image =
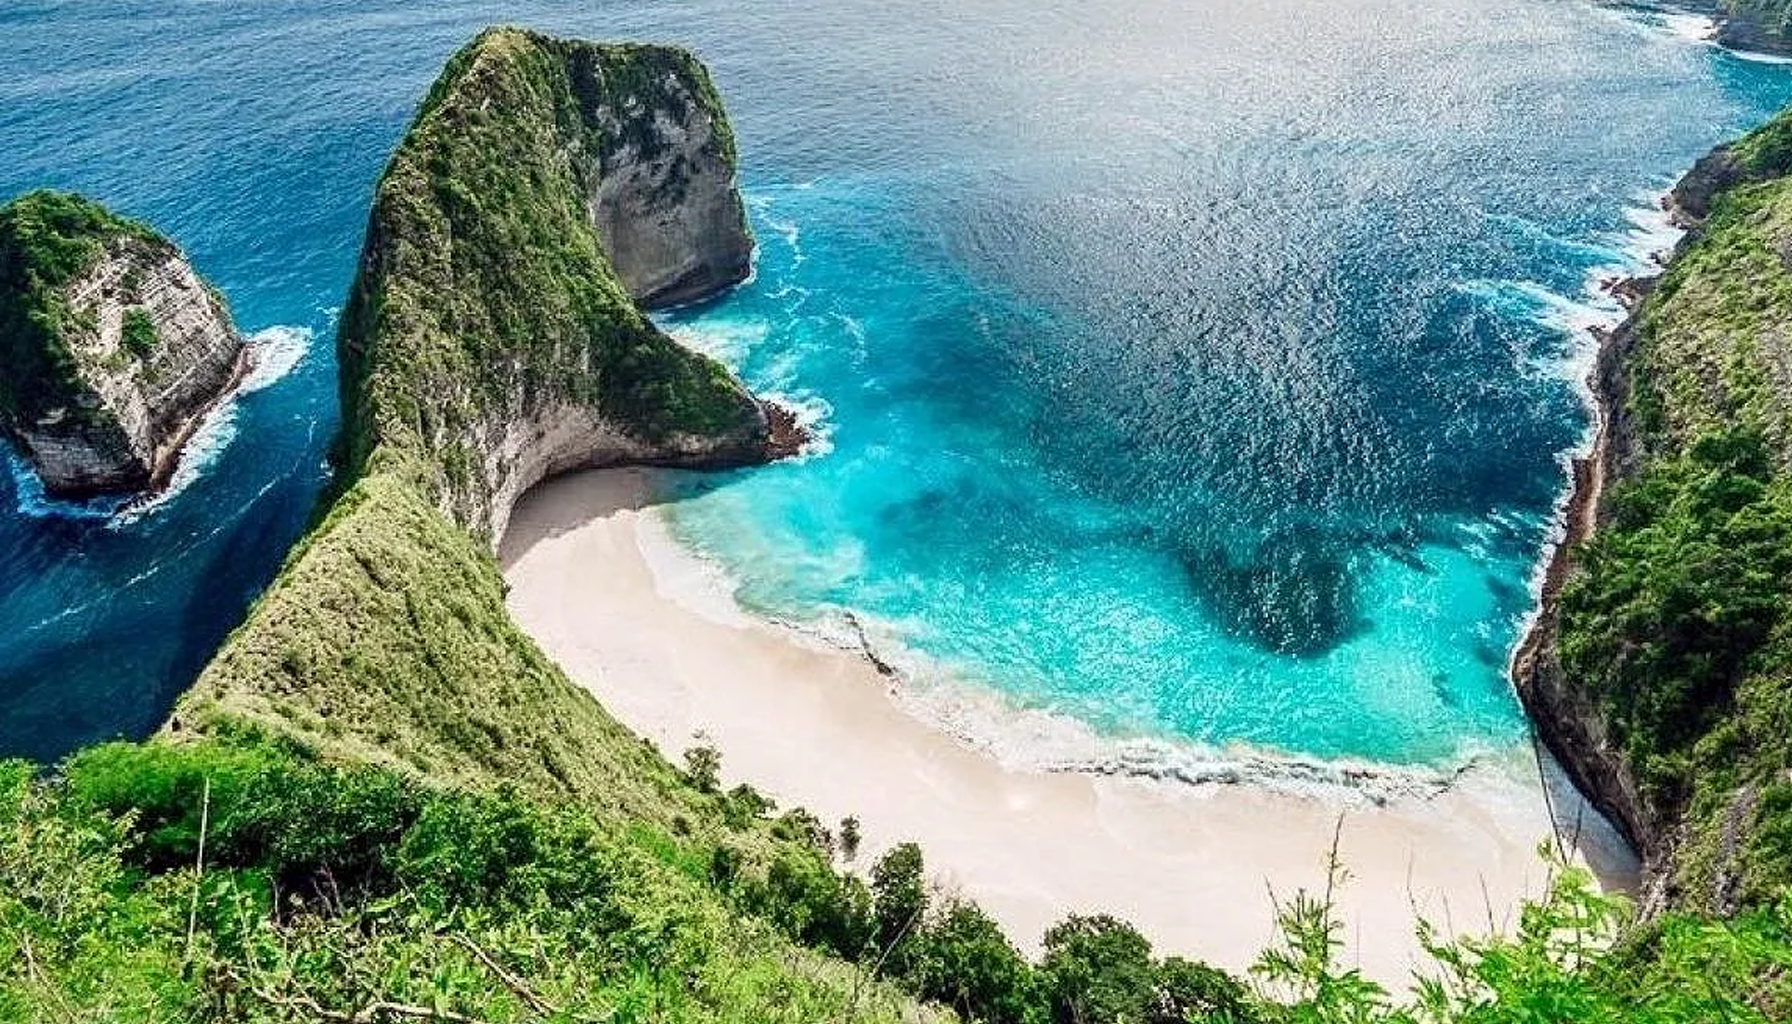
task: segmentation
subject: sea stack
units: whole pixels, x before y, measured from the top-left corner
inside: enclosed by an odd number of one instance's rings
[[[120,217],[80,196],[39,190],[0,208],[0,407],[0,428],[13,440],[52,496],[72,499],[153,489],[168,480],[182,445],[206,410],[231,388],[246,367],[246,351],[221,299],[194,271],[174,244],[146,226]]]
[[[677,343],[647,319],[645,308],[700,300],[746,278],[753,246],[736,186],[734,138],[707,72],[689,52],[672,47],[568,41],[513,28],[489,29],[453,57],[425,100],[377,187],[364,248],[338,336],[349,477],[399,468],[454,522],[495,544],[517,497],[543,477],[576,468],[623,463],[717,467],[758,463],[792,450],[790,418],[769,410],[720,364]]]

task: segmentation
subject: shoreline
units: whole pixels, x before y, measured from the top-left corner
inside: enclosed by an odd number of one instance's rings
[[[195,437],[210,416],[235,399],[256,368],[256,356],[248,339],[242,337],[242,343],[234,360],[227,383],[217,394],[182,421],[157,452],[149,487],[127,504],[151,500],[159,496],[168,488],[186,455],[187,444]]]
[[[829,647],[741,611],[711,608],[691,596],[704,588],[707,565],[677,546],[654,509],[656,470],[607,469],[569,475],[539,486],[519,503],[500,551],[511,614],[548,655],[624,724],[675,760],[688,747],[705,743],[719,750],[728,784],[745,780],[788,806],[804,805],[828,823],[857,815],[865,837],[858,870],[895,842],[918,840],[938,881],[982,904],[1023,951],[1036,952],[1043,930],[1069,913],[1113,912],[1137,925],[1162,952],[1195,956],[1234,970],[1246,968],[1273,935],[1272,891],[1281,899],[1323,886],[1326,854],[1342,822],[1340,854],[1352,878],[1340,894],[1347,962],[1400,991],[1422,953],[1412,928],[1421,915],[1447,933],[1511,928],[1520,898],[1541,895],[1548,872],[1536,849],[1556,836],[1551,803],[1579,798],[1557,771],[1522,756],[1472,765],[1431,792],[1396,792],[1364,802],[1291,791],[1238,777],[1195,779],[1124,771],[1019,769],[914,715],[901,699],[901,678],[874,653]],[[1620,883],[1629,865],[1592,832],[1581,836],[1581,856]]]

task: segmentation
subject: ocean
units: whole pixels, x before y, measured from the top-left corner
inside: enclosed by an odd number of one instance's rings
[[[1673,242],[1653,202],[1694,157],[1792,100],[1792,67],[1722,52],[1699,39],[1700,19],[1582,0],[1109,0],[1071,4],[994,0],[486,3],[15,0],[0,11],[0,198],[39,186],[83,191],[172,235],[229,300],[240,325],[266,353],[258,380],[204,431],[173,494],[127,512],[46,503],[16,458],[0,474],[0,755],[53,760],[85,742],[150,732],[266,583],[313,513],[337,416],[332,341],[377,174],[445,57],[487,23],[514,22],[570,36],[679,42],[706,59],[733,116],[759,255],[754,280],[719,301],[663,315],[667,328],[801,410],[822,441],[807,458],[760,470],[683,477],[668,515],[676,537],[713,564],[746,609],[828,635],[855,630],[906,671],[916,707],[1011,757],[1063,764],[1046,737],[964,712],[988,701],[1164,748],[1447,768],[1522,743],[1526,727],[1505,675],[1565,483],[1563,458],[1586,440],[1590,326],[1617,316],[1599,282],[1647,267],[1647,254]]]

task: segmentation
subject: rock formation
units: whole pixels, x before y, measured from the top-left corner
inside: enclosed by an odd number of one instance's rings
[[[337,487],[327,512],[182,701],[168,729],[181,735],[246,728],[341,756],[404,764],[445,780],[498,777],[577,793],[584,800],[652,808],[652,790],[671,773],[573,684],[510,621],[492,552],[517,497],[541,477],[576,467],[628,462],[686,466],[735,466],[792,454],[802,437],[787,411],[759,402],[720,363],[678,345],[643,314],[638,297],[690,300],[740,279],[749,242],[740,221],[728,124],[701,65],[679,49],[565,42],[513,29],[492,29],[455,54],[430,92],[378,185],[360,264],[338,335],[344,413]]]
[[[1792,879],[1785,814],[1792,805],[1792,674],[1792,604],[1792,335],[1792,117],[1791,111],[1701,159],[1665,200],[1688,234],[1659,280],[1624,283],[1614,291],[1632,305],[1629,318],[1605,338],[1592,384],[1601,415],[1596,451],[1577,464],[1566,542],[1549,565],[1539,619],[1513,660],[1514,683],[1542,738],[1589,797],[1627,833],[1645,862],[1644,910],[1675,909],[1724,914],[1771,899]]]
[[[146,227],[121,219],[79,196],[35,191],[0,210],[0,380],[0,424],[40,476],[48,494],[70,498],[139,491],[165,483],[188,436],[206,410],[231,388],[246,367],[246,351],[220,298],[196,275],[176,247]]]
[[[1716,41],[1729,48],[1777,54],[1792,52],[1792,3],[1787,0],[1717,0],[1714,4],[1718,25]]]
[[[462,526],[495,542],[502,535],[512,503],[546,475],[581,467],[627,462],[687,466],[727,466],[757,462],[790,448],[788,431],[774,444],[772,418],[735,378],[716,362],[677,344],[644,316],[643,306],[694,301],[743,280],[750,270],[751,240],[736,187],[734,140],[706,71],[689,53],[672,48],[563,41],[511,28],[485,32],[453,58],[429,95],[377,188],[363,255],[340,333],[347,468],[351,475],[401,463],[423,481],[430,499]]]

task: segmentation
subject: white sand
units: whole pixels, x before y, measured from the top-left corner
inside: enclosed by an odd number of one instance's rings
[[[746,781],[788,806],[805,805],[829,823],[856,814],[865,826],[861,865],[895,841],[918,840],[937,879],[981,903],[1024,950],[1034,950],[1045,927],[1071,912],[1112,912],[1135,923],[1165,952],[1179,952],[1232,968],[1246,967],[1273,933],[1269,888],[1283,896],[1324,883],[1324,861],[1342,814],[1341,852],[1352,877],[1339,898],[1347,926],[1348,958],[1374,977],[1404,990],[1417,949],[1412,930],[1417,913],[1452,932],[1510,926],[1519,897],[1539,892],[1546,876],[1535,851],[1551,830],[1535,766],[1479,767],[1440,795],[1401,797],[1379,807],[1357,800],[1272,791],[1262,787],[1018,770],[906,713],[890,695],[898,681],[880,674],[863,655],[800,641],[785,630],[690,598],[703,564],[679,553],[650,504],[654,477],[647,471],[607,470],[564,477],[532,491],[516,509],[502,551],[512,614],[545,651],[624,723],[674,758],[701,741],[720,750],[726,782]]]

